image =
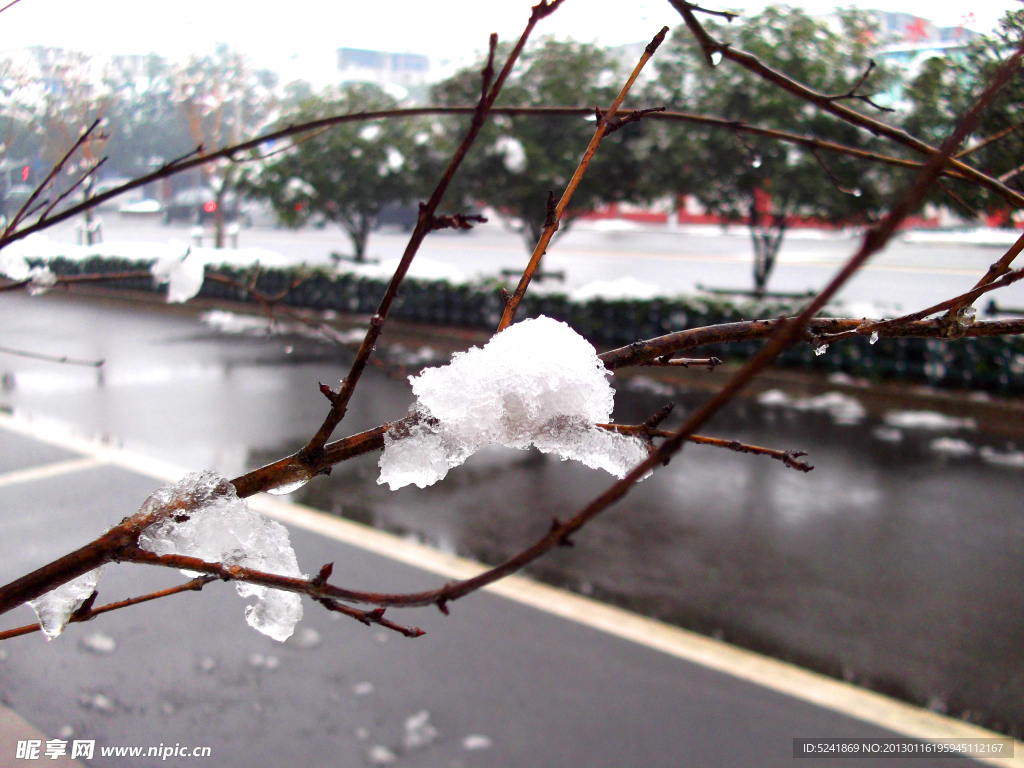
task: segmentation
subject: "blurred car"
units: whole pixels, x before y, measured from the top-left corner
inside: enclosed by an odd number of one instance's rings
[[[382,207],[376,219],[376,228],[397,228],[404,232],[411,232],[417,223],[418,217],[418,206],[391,203]]]
[[[132,202],[125,203],[118,208],[119,215],[123,217],[155,217],[163,214],[163,206],[156,200],[146,198]]]
[[[213,223],[216,219],[218,205],[214,191],[207,187],[193,187],[178,191],[164,209],[164,223],[169,224],[177,220],[200,225]],[[238,196],[229,192],[224,195],[221,204],[224,222],[238,222],[250,225],[244,211],[240,208]]]
[[[141,201],[146,198],[143,189],[138,187],[103,201],[96,206],[96,210],[107,211],[118,210],[124,206]],[[116,177],[101,180],[95,183],[90,192],[91,196],[95,197],[117,188],[131,180],[127,178]]]

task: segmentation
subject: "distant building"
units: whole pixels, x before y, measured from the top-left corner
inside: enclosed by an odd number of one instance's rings
[[[913,76],[928,59],[953,53],[965,47],[981,35],[963,26],[951,27],[939,27],[929,20],[907,13],[876,10],[871,12],[879,23],[879,35],[884,48],[876,56],[881,60],[900,65],[908,75]]]
[[[962,45],[976,38],[978,34],[961,25],[956,27],[939,27],[929,20],[903,12],[873,10],[869,12],[878,20],[882,39],[894,45],[908,44],[913,45],[924,45],[945,44]]]
[[[430,59],[426,55],[410,53],[395,53],[353,48],[338,48],[337,53],[337,62],[342,82],[371,82],[381,86],[396,85],[409,89],[425,86],[430,74]]]

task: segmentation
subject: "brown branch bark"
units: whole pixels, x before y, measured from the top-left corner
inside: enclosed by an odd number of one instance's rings
[[[53,286],[77,284],[141,278],[151,278],[152,274],[148,271],[130,271],[128,272],[104,273],[73,275],[55,275],[56,281]],[[0,293],[22,289],[31,285],[32,280],[28,279],[16,281],[11,281],[0,276],[6,282],[0,286]]]

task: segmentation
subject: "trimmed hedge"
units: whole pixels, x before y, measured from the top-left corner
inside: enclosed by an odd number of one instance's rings
[[[960,340],[883,338],[873,345],[861,336],[834,345],[823,355],[817,356],[809,345],[801,344],[784,351],[777,364],[784,367],[844,374],[873,381],[903,381],[939,387],[994,391],[1003,394],[1024,394],[1024,337],[965,338]],[[593,300],[580,304],[558,294],[528,294],[520,305],[519,318],[545,315],[566,322],[598,347],[617,347],[677,330],[759,317],[772,317],[791,312],[795,307],[784,304],[742,306],[721,301],[688,297],[641,300]],[[498,282],[456,286],[442,281],[405,280],[392,310],[393,317],[410,322],[488,329],[496,327],[503,310]],[[290,306],[357,314],[373,314],[386,290],[385,280],[316,271],[288,291],[282,301]],[[151,263],[96,257],[78,262],[60,258],[48,262],[57,275],[147,270]],[[265,294],[278,295],[290,288],[298,273],[296,269],[262,269],[257,277],[256,288]],[[702,347],[699,353],[733,361],[747,359],[765,342],[747,341]],[[240,289],[207,279],[200,292],[201,297],[241,302],[252,300]],[[142,291],[165,292],[146,278],[110,282],[113,287]],[[220,266],[215,271],[247,285],[251,279],[250,270]]]

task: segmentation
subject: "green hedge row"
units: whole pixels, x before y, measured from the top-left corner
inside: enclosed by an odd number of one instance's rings
[[[906,381],[948,388],[982,389],[1005,394],[1024,393],[1024,338],[1019,337],[948,340],[932,339],[883,339],[871,346],[865,338],[854,338],[835,345],[819,357],[808,344],[797,345],[783,353],[778,363],[785,367],[845,374],[874,381]],[[794,308],[781,304],[758,308],[696,298],[574,302],[562,295],[526,295],[517,314],[521,319],[543,314],[566,322],[598,347],[614,347],[677,330],[740,320],[745,318],[778,316]],[[444,282],[406,279],[391,312],[393,317],[412,322],[488,329],[496,327],[502,308],[499,284],[454,285]],[[316,271],[293,287],[297,272],[293,269],[263,269],[256,279],[256,288],[267,295],[285,294],[283,301],[291,306],[359,314],[373,314],[386,289],[385,281]],[[109,258],[95,258],[79,262],[62,259],[50,260],[50,268],[59,274],[115,272],[148,269],[148,263]],[[749,341],[701,348],[700,355],[713,355],[726,360],[742,360],[753,354],[764,342]],[[199,296],[234,301],[250,301],[244,290],[206,279]],[[125,289],[164,291],[145,278],[112,282]],[[215,270],[248,285],[252,275],[248,269],[219,267]]]

